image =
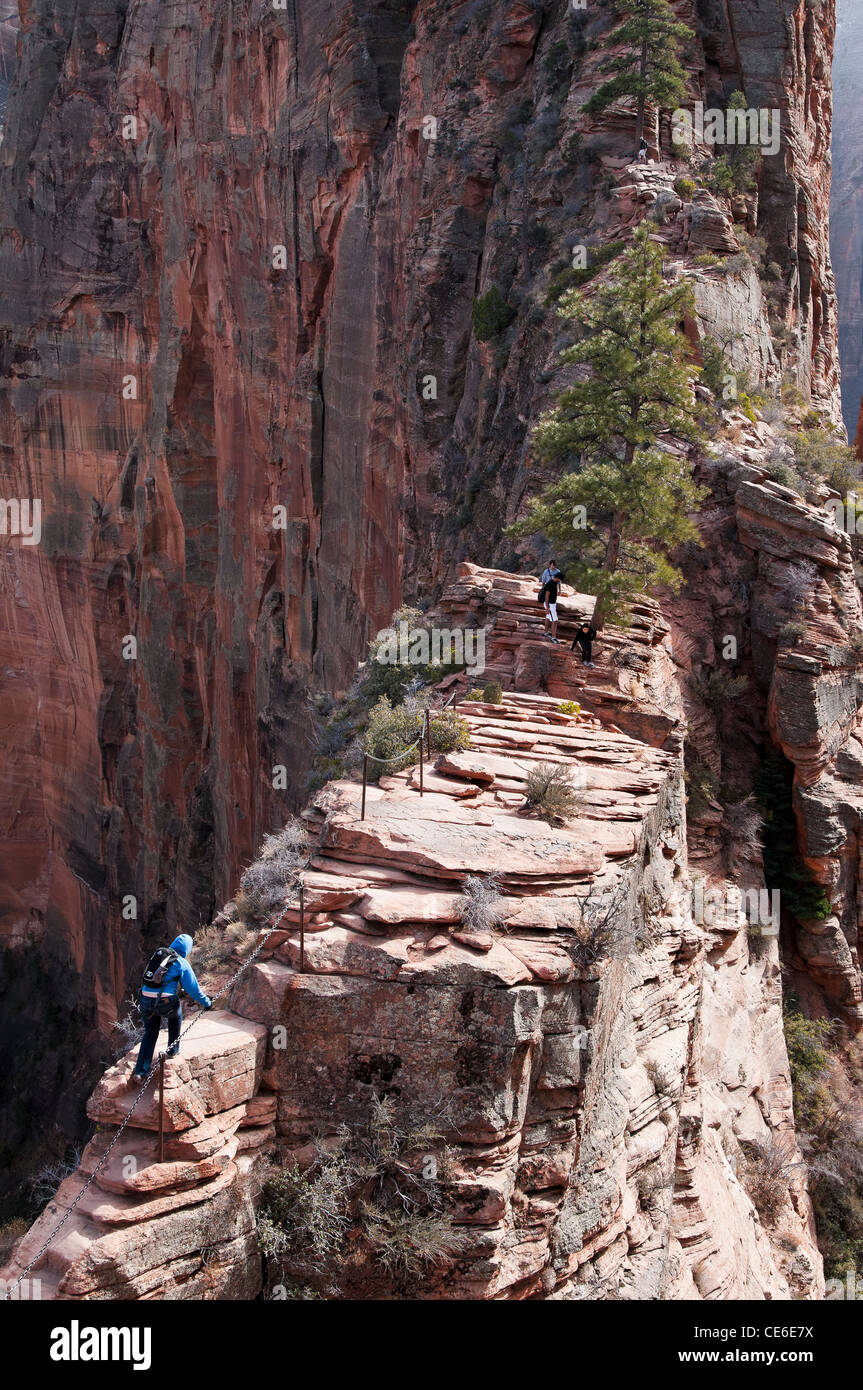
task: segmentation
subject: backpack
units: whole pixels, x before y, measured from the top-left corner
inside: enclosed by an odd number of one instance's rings
[[[165,976],[170,965],[180,959],[179,953],[168,947],[159,947],[151,956],[144,971],[142,979],[142,988],[158,988],[160,996],[156,1003],[156,1011],[164,1016],[174,1011],[180,1002],[178,993],[166,997],[162,996]]]

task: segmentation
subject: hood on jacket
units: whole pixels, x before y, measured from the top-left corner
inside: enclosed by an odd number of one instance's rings
[[[187,958],[193,946],[193,940],[191,936],[187,934],[182,934],[177,936],[171,944],[171,949],[175,951],[181,956]]]

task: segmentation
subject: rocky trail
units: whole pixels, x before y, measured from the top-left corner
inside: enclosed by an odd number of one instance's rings
[[[750,1219],[751,1205],[727,1157],[740,1142],[790,1125],[790,1101],[780,1033],[762,1048],[761,1029],[775,1025],[747,995],[777,988],[775,960],[744,976],[745,947],[708,966],[709,933],[691,919],[679,752],[668,711],[651,710],[650,692],[669,656],[667,630],[649,603],[628,635],[609,629],[597,670],[581,673],[567,645],[554,649],[542,633],[534,581],[465,565],[441,606],[451,616],[489,618],[489,674],[507,678],[501,704],[461,699],[457,708],[471,730],[469,749],[439,755],[426,765],[421,794],[418,764],[369,786],[363,819],[360,785],[347,779],[327,784],[303,814],[318,843],[306,873],[302,971],[298,911],[292,910],[238,983],[228,1009],[202,1017],[167,1070],[165,1162],[157,1162],[158,1107],[151,1094],[39,1268],[43,1299],[251,1298],[262,1288],[252,1209],[258,1166],[268,1154],[309,1156],[311,1142],[359,1112],[369,1092],[409,1095],[432,1112],[444,1095],[451,1105],[456,1163],[447,1191],[455,1221],[470,1236],[454,1271],[430,1271],[423,1296],[498,1298],[594,1296],[609,1280],[631,1298],[666,1285],[679,1297],[801,1296],[817,1288],[818,1271],[802,1179],[790,1191],[785,1229],[794,1233],[792,1258]],[[6,1278],[19,1275],[85,1181],[128,1107],[132,1052],[104,1075],[87,1108],[98,1127],[78,1167],[19,1246]],[[721,1134],[703,1130],[718,1101],[701,1073],[700,1028],[715,969],[731,969],[750,1014],[724,1046],[735,1060],[734,1104],[723,1095]],[[525,812],[525,778],[541,762],[567,767],[579,799],[565,824],[548,824]],[[484,928],[462,922],[464,878],[492,873],[498,886],[494,921]],[[613,652],[626,650],[642,673],[644,701],[633,717],[653,739],[636,738],[610,719],[631,708],[631,666],[615,666]],[[577,596],[562,600],[563,639],[590,602]],[[545,692],[519,690],[548,648]],[[659,1178],[678,1165],[675,1202],[658,1200]],[[579,716],[561,710],[561,695],[583,701]],[[384,1292],[387,1281],[371,1270],[365,1287]],[[710,1028],[713,1048],[730,1019]]]

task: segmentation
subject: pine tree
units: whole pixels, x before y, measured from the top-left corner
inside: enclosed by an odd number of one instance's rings
[[[662,249],[651,240],[647,224],[643,224],[607,279],[594,293],[574,289],[562,298],[558,312],[584,326],[582,338],[561,354],[561,361],[580,367],[579,378],[562,393],[553,409],[542,417],[533,436],[534,453],[566,471],[530,504],[528,515],[510,530],[515,537],[542,533],[567,563],[567,581],[584,591],[598,595],[594,623],[622,612],[627,597],[656,583],[678,588],[682,578],[668,557],[680,542],[698,539],[697,527],[689,516],[705,495],[693,482],[684,445],[700,438],[687,341],[679,325],[684,312],[692,309],[692,291],[687,283],[666,284],[662,274]]]
[[[595,92],[583,109],[590,114],[600,114],[622,97],[633,97],[637,102],[636,156],[644,133],[646,108],[648,101],[660,109],[672,110],[680,106],[686,98],[686,75],[680,61],[680,44],[694,38],[693,31],[686,25],[677,21],[668,0],[633,0],[622,0],[618,0],[617,13],[627,17],[608,37],[611,43],[625,50],[601,64],[600,72],[615,74]]]

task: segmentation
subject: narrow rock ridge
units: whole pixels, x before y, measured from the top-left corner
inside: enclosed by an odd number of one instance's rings
[[[153,1162],[154,1101],[148,1104],[52,1254],[43,1297],[253,1297],[262,1279],[250,1224],[255,1168],[264,1152],[307,1157],[311,1142],[360,1117],[370,1093],[395,1092],[431,1108],[444,1096],[451,1100],[455,1165],[447,1187],[452,1214],[469,1238],[450,1267],[430,1271],[420,1296],[432,1298],[804,1298],[818,1296],[823,1284],[802,1167],[796,1167],[779,1221],[768,1230],[746,1194],[744,1144],[763,1144],[776,1134],[795,1153],[776,941],[768,938],[754,953],[742,912],[733,906],[709,925],[696,921],[687,860],[682,774],[675,714],[650,703],[671,682],[668,629],[648,602],[630,635],[610,631],[597,654],[597,669],[576,678],[568,650],[551,646],[538,630],[535,581],[465,565],[442,606],[488,621],[490,670],[527,684],[547,647],[555,663],[548,693],[506,690],[501,704],[460,701],[472,737],[469,750],[440,755],[425,771],[422,797],[417,766],[384,778],[368,790],[365,819],[360,818],[361,787],[343,779],[322,789],[304,815],[319,837],[306,880],[305,969],[300,974],[298,921],[289,919],[239,981],[228,1012],[202,1019],[169,1071],[170,1158]],[[551,826],[523,813],[526,773],[543,761],[568,767],[578,791],[578,810],[568,824]],[[500,875],[500,926],[489,932],[468,932],[461,923],[459,891],[467,873]],[[12,1273],[21,1269],[92,1167],[108,1135],[98,1131],[81,1165],[18,1248]],[[88,1112],[102,1125],[125,1113],[129,1056],[99,1083]],[[381,1270],[370,1262],[354,1275],[361,1298],[393,1295]],[[584,612],[585,598],[563,599],[562,632]],[[632,678],[644,685],[642,713],[620,684]],[[562,693],[583,703],[579,718],[559,709]],[[619,726],[629,716],[651,736],[636,737]],[[125,1154],[136,1157],[132,1177],[122,1175]],[[626,648],[630,665],[617,667],[613,656]],[[763,885],[757,860],[749,879]]]

